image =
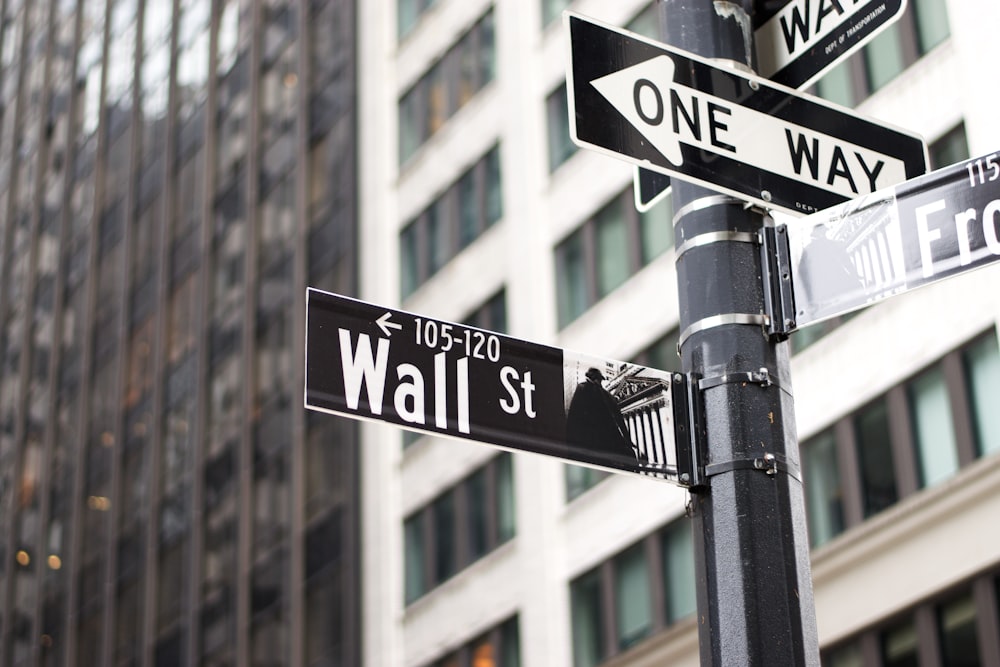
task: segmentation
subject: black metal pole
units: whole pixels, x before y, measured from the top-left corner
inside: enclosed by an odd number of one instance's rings
[[[803,494],[795,429],[787,345],[765,335],[763,326],[765,309],[759,234],[766,217],[737,199],[673,179],[673,195],[681,337],[680,346],[683,368],[699,379],[703,403],[705,486],[691,495],[698,585],[699,641],[702,667],[820,665]],[[754,63],[751,23],[753,0],[659,0],[661,30],[668,44],[748,71]]]

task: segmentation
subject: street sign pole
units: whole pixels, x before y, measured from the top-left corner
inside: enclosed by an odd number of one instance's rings
[[[764,215],[734,198],[672,178],[681,334],[680,346],[683,368],[699,381],[703,404],[705,485],[691,494],[698,591],[699,640],[702,665],[820,665],[803,494],[795,427],[787,345],[765,335],[761,253],[756,241],[765,223]],[[750,3],[719,3],[661,0],[660,17],[667,43],[707,58],[731,61],[735,67],[746,67],[754,48],[747,40]]]

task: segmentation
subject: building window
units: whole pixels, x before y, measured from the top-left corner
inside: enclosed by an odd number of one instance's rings
[[[881,633],[881,656],[885,667],[916,667],[919,663],[917,636],[915,624],[913,618],[909,618]]]
[[[823,664],[832,667],[864,667],[861,647],[856,641],[833,650],[829,651],[824,659]]]
[[[832,69],[817,82],[816,87],[817,94],[830,101],[849,107],[855,105],[855,97],[854,70],[855,60],[858,56],[852,58],[842,62]]]
[[[543,28],[548,26],[559,18],[562,11],[570,6],[573,0],[541,0],[542,24]]]
[[[802,445],[802,461],[811,544],[816,547],[922,488],[932,486],[949,478],[978,457],[1000,452],[1000,417],[995,407],[1000,387],[1000,350],[994,329],[953,351],[903,384],[897,386]]]
[[[432,532],[435,542],[433,580],[440,582],[447,580],[457,571],[457,548],[456,532],[460,529],[456,526],[455,491],[451,490],[438,497],[431,505]]]
[[[555,170],[577,151],[577,145],[571,140],[569,123],[567,89],[566,83],[564,82],[546,97],[547,124],[548,132],[548,155],[550,172]]]
[[[837,457],[836,438],[833,431],[827,431],[802,444],[802,459],[804,476],[810,480],[805,490],[810,539],[811,546],[816,547],[828,541],[843,531],[844,525],[841,478]]]
[[[502,217],[502,194],[499,146],[494,146],[441,195],[435,199],[400,231],[401,291],[403,298],[410,296],[450,260],[479,237]]]
[[[613,562],[618,646],[619,650],[625,650],[649,635],[652,627],[652,603],[650,590],[649,573],[644,544],[640,542],[616,557]]]
[[[514,537],[516,532],[512,456],[504,452],[414,513],[404,521],[404,584],[406,604],[410,604],[472,563]]]
[[[951,600],[940,605],[937,610],[938,627],[941,639],[941,656],[944,665],[981,665],[977,638],[976,615],[976,606],[971,592],[967,592],[956,599]]]
[[[869,43],[864,50],[864,59],[869,89],[873,92],[884,86],[905,69],[906,65],[904,59],[901,29],[897,23],[885,30]]]
[[[996,408],[996,397],[1000,395],[1000,356],[995,335],[989,335],[972,344],[964,353],[964,361],[968,377],[969,389],[977,454],[981,456],[1000,452],[1000,412]]]
[[[604,658],[605,654],[603,638],[603,622],[600,568],[596,569],[572,581],[570,589],[571,618],[573,645],[573,667],[592,667],[600,663]]]
[[[954,164],[969,158],[969,148],[964,123],[961,123],[943,135],[929,146],[930,169],[937,169]]]
[[[416,26],[425,12],[435,4],[436,0],[398,0],[397,5],[397,35],[400,40],[407,36]]]
[[[400,164],[405,164],[427,140],[480,90],[493,80],[495,73],[495,49],[493,12],[491,10],[468,32],[403,95],[399,103],[399,140]]]
[[[574,667],[592,667],[629,649],[651,635],[693,614],[696,608],[694,562],[691,526],[682,518],[644,538],[571,582],[570,595],[573,656]],[[658,609],[660,599],[665,604]]]
[[[660,534],[666,609],[665,608],[667,625],[675,623],[695,613],[697,604],[696,600],[695,571],[692,528],[687,521],[675,521],[667,526]]]
[[[560,327],[566,326],[672,245],[672,205],[668,196],[645,214],[638,214],[632,203],[632,192],[630,187],[610,201],[591,218],[569,235],[556,247],[557,293],[558,322]]]
[[[589,226],[585,226],[572,234],[561,243],[556,249],[557,291],[558,322],[560,327],[564,327],[585,312],[596,299],[596,288],[591,288],[588,279],[588,262],[585,256],[585,245],[587,241]]]
[[[462,320],[464,324],[483,329],[500,333],[507,333],[506,295],[505,290],[503,288],[491,297],[481,306],[467,316]]]
[[[950,34],[950,29],[946,6],[944,0],[914,0],[911,11],[916,25],[919,53],[924,54],[945,40]]]
[[[880,399],[865,409],[855,417],[855,425],[857,444],[857,452],[860,468],[863,508],[865,517],[869,517],[889,507],[898,500],[893,458],[887,401]]]
[[[404,524],[405,600],[407,604],[415,600],[424,594],[428,588],[424,573],[426,568],[424,562],[425,544],[422,515],[418,514],[406,520]]]
[[[611,474],[605,471],[578,465],[568,464],[565,467],[566,498],[567,502],[571,501],[578,497]]]
[[[829,72],[816,84],[816,93],[831,101],[848,106],[854,106],[885,85],[923,56],[950,36],[950,31],[945,0],[916,0],[910,4],[910,10],[903,13],[899,20],[880,34],[859,52]]]
[[[648,4],[626,24],[626,29],[646,37],[653,40],[662,41],[660,26],[658,2],[652,2]]]
[[[932,486],[950,477],[957,472],[959,465],[956,441],[953,426],[954,421],[944,376],[940,367],[934,367],[913,380],[908,387],[920,479],[922,486]]]
[[[432,663],[430,667],[520,667],[520,653],[518,619],[516,615],[473,640]]]
[[[822,664],[832,667],[953,667],[992,664],[996,661],[986,655],[995,656],[1000,648],[1000,640],[997,636],[997,571],[981,574],[955,588],[940,592],[931,598],[898,613],[886,622],[880,622],[821,652]]]

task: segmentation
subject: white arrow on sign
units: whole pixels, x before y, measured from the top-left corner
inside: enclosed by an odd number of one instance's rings
[[[671,163],[678,168],[683,165],[681,142],[708,152],[732,158],[761,169],[790,178],[797,179],[850,198],[896,184],[906,179],[905,165],[901,160],[723,99],[674,82],[674,62],[668,55],[661,55],[589,82]]]
[[[394,322],[390,322],[391,315],[392,313],[387,311],[383,315],[376,319],[376,323],[386,337],[391,337],[391,333],[390,329],[401,330],[402,326],[399,324]]]

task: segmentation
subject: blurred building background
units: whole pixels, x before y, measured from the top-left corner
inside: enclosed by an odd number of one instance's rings
[[[354,291],[357,151],[355,2],[339,0],[302,3],[189,0],[4,0],[0,30],[0,588],[0,665],[225,665],[360,664],[356,429],[350,424],[312,418],[301,409],[305,284]]]
[[[0,0],[0,665],[264,665],[453,667],[697,665],[691,530],[684,517],[685,492],[660,482],[601,472],[302,410],[305,287],[311,286],[596,355],[676,369],[677,310],[670,200],[640,216],[632,204],[630,166],[574,147],[568,138],[565,81],[569,49],[559,14],[567,8],[655,38],[659,21],[650,0],[271,0]],[[1000,271],[994,266],[793,334],[793,378],[806,484],[819,630],[825,665],[835,667],[1000,666],[1000,456]],[[992,49],[1000,8],[993,0],[912,0],[897,25],[818,83],[813,92],[926,137],[935,167],[1000,148],[1000,93]]]

